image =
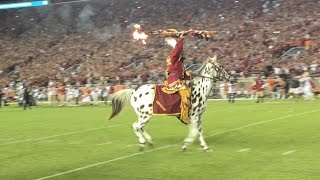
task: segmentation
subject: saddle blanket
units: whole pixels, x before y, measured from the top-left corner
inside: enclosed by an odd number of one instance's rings
[[[173,94],[168,94],[162,91],[162,87],[163,89],[164,85],[155,85],[155,94],[153,104],[153,114],[156,115],[177,115],[181,114],[181,98],[179,93],[178,92]]]

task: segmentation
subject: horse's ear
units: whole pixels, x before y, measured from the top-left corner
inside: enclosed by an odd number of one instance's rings
[[[213,58],[213,62],[217,62],[217,56],[216,54]]]
[[[209,58],[208,57],[208,61],[215,64],[217,61],[217,55],[213,56],[215,57]]]

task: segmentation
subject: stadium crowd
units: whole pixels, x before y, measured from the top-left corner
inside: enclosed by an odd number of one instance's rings
[[[85,2],[71,4],[53,5],[41,8],[1,11],[0,32],[0,86],[4,87],[15,86],[19,82],[41,88],[54,86],[58,88],[58,84],[77,86],[83,86],[95,84],[101,86],[129,83],[137,84],[154,82],[162,83],[165,78],[165,58],[170,50],[161,37],[148,37],[146,45],[137,42],[132,39],[133,24],[140,23],[145,31],[172,28],[182,30],[191,29],[215,30],[214,41],[203,41],[189,38],[186,43],[185,50],[186,62],[188,66],[199,63],[216,53],[224,67],[233,75],[239,77],[246,77],[254,75],[260,75],[263,71],[265,76],[287,74],[300,75],[307,71],[313,76],[319,75],[320,53],[319,45],[320,31],[320,0],[299,0],[295,1],[273,0],[211,0],[181,0],[173,1],[167,0],[135,1],[125,0],[121,1],[113,0],[107,1],[93,0]],[[304,50],[291,57],[281,58],[292,47],[303,47]]]

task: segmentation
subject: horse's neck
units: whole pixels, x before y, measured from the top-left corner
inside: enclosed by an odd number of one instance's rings
[[[199,91],[200,91],[200,95],[205,98],[208,96],[213,86],[213,82],[211,78],[212,76],[211,74],[207,72],[207,68],[208,68],[206,65],[202,67],[198,73],[198,76],[193,79],[193,91]],[[199,92],[197,92],[198,95]],[[194,93],[196,92],[192,92]]]
[[[207,77],[211,77],[208,75],[201,75],[201,77],[198,77],[194,78],[193,85],[194,83],[193,88],[193,93],[199,94],[200,92],[200,95],[205,96],[205,97],[208,96],[212,88],[213,84],[212,80],[209,78],[205,78]]]

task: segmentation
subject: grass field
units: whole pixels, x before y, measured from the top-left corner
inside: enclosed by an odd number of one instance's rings
[[[33,109],[24,111],[16,107],[8,107],[0,109],[0,180],[23,179],[89,179],[105,179],[109,180],[126,179],[205,180],[244,179],[289,179],[320,179],[320,101],[306,102],[274,101],[256,105],[253,101],[239,101],[234,104],[230,104],[220,101],[209,102],[208,108],[203,117],[204,132],[208,144],[214,152],[202,152],[197,140],[186,152],[181,152],[180,145],[187,134],[188,128],[173,117],[161,116],[153,117],[155,118],[145,127],[154,139],[155,146],[152,150],[148,148],[142,153],[138,152],[137,140],[130,128],[136,117],[134,113],[128,105],[122,113],[111,121],[106,120],[111,110],[110,106],[54,107],[39,106]]]

